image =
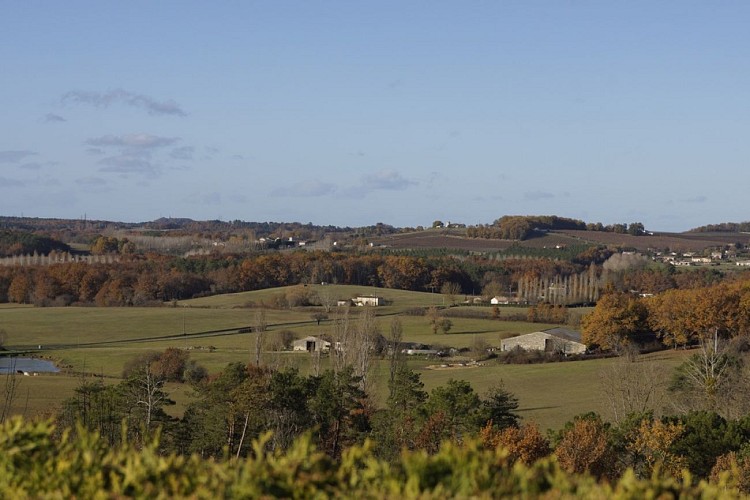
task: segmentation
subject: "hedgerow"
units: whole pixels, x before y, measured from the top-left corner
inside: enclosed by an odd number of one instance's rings
[[[65,432],[61,440],[55,440],[54,426],[47,422],[27,422],[16,417],[0,425],[0,495],[6,498],[293,498],[544,498],[735,498],[741,495],[725,474],[716,483],[700,482],[695,485],[687,471],[677,478],[660,474],[658,468],[650,479],[639,479],[630,470],[611,483],[596,480],[591,475],[566,473],[552,456],[527,466],[520,462],[512,463],[504,448],[485,449],[475,440],[460,445],[445,443],[436,454],[404,451],[394,463],[376,459],[370,442],[347,449],[338,461],[316,450],[309,435],[301,437],[285,452],[268,451],[269,434],[254,442],[252,457],[244,459],[207,460],[197,456],[159,455],[157,440],[139,449],[125,442],[112,448],[95,434],[78,428],[75,441]]]

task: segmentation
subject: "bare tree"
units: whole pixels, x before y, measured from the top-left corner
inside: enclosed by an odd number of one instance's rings
[[[259,309],[255,314],[255,319],[253,329],[255,333],[254,354],[254,362],[255,366],[260,366],[267,328],[266,315],[265,309]]]
[[[726,417],[744,411],[750,403],[746,394],[736,388],[746,385],[743,380],[748,374],[740,356],[733,351],[730,344],[719,339],[718,333],[715,329],[713,335],[702,339],[697,353],[678,367],[676,376],[671,388],[676,396],[673,404],[681,411],[698,410],[716,411]]]
[[[134,404],[144,409],[144,424],[146,432],[150,432],[152,421],[157,411],[165,404],[169,401],[167,395],[163,390],[164,382],[164,378],[155,374],[151,367],[151,363],[147,363],[142,366],[137,375],[131,378],[129,382],[129,392]]]
[[[327,314],[331,312],[332,307],[335,302],[333,298],[331,286],[323,286],[318,290],[317,294],[320,304],[324,309]]]
[[[350,356],[350,363],[354,368],[354,374],[360,378],[360,389],[366,392],[369,388],[369,375],[376,338],[378,331],[374,309],[366,305],[359,317],[358,323],[355,329],[355,334]]]
[[[352,329],[350,323],[349,312],[349,308],[342,308],[336,315],[333,321],[332,337],[330,350],[333,370],[337,373],[341,371],[347,364],[345,358],[346,346],[351,343]]]
[[[444,282],[441,288],[441,294],[446,295],[450,304],[455,304],[457,296],[461,293],[461,287],[458,283],[450,282]]]
[[[321,370],[321,351],[316,349],[310,352],[311,358],[311,369],[312,375],[316,377],[320,376]]]
[[[602,392],[609,406],[614,423],[619,423],[630,414],[658,411],[662,407],[666,391],[666,371],[659,363],[632,356],[623,356],[613,361],[600,372],[599,377]]]
[[[404,357],[400,347],[403,337],[403,327],[398,317],[394,317],[390,324],[388,343],[389,351],[388,351],[390,374],[390,382],[393,383],[395,379],[396,373],[399,367],[404,362]]]
[[[18,376],[16,369],[16,359],[11,356],[8,368],[8,372],[5,376],[5,382],[3,394],[3,405],[0,411],[0,423],[2,423],[11,415],[11,408],[16,397],[17,391],[21,380]]]
[[[354,375],[360,378],[360,389],[364,390],[368,389],[368,379],[376,337],[378,333],[374,310],[371,306],[365,306],[359,315],[356,324],[351,325],[347,309],[334,320],[334,333],[332,347],[332,358],[335,371],[339,371],[348,366],[352,367]]]

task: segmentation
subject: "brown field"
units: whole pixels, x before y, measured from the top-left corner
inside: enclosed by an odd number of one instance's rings
[[[652,235],[636,236],[604,232],[573,230],[565,230],[557,233],[566,235],[583,243],[588,242],[597,244],[635,248],[640,251],[645,251],[649,249],[664,249],[668,248],[673,251],[681,252],[690,251],[700,251],[714,247],[721,247],[739,242],[745,245],[750,244],[750,235],[742,233],[656,233]]]
[[[465,237],[465,229],[429,230],[419,232],[391,235],[371,240],[373,244],[396,249],[413,249],[417,250],[434,249],[462,250],[476,252],[495,252],[505,250],[514,245],[530,248],[552,248],[558,245],[593,244],[629,248],[634,248],[640,251],[669,249],[676,252],[702,251],[708,248],[722,247],[740,242],[744,245],[750,245],[750,234],[740,233],[656,233],[652,235],[636,236],[606,232],[575,230],[553,231],[522,241],[475,238]]]

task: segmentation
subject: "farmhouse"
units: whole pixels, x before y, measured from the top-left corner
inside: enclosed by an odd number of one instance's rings
[[[547,330],[540,331],[501,340],[501,351],[508,351],[518,347],[528,350],[538,350],[548,352],[554,352],[568,354],[578,354],[585,353],[586,347],[581,341],[580,333],[562,328],[555,328]]]
[[[312,336],[310,336],[297,340],[292,343],[293,351],[311,351],[309,352],[317,351],[326,352],[330,350],[331,342],[321,338]]]
[[[358,306],[380,306],[384,304],[384,300],[382,297],[366,295],[357,295],[352,301]]]

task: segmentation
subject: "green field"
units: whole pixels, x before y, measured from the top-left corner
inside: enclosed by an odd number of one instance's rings
[[[64,370],[63,374],[22,377],[14,407],[14,411],[28,415],[44,414],[72,394],[82,372],[102,376],[114,384],[121,375],[124,365],[135,356],[172,347],[189,349],[190,357],[215,373],[232,361],[249,362],[255,334],[237,332],[253,324],[258,309],[247,306],[269,303],[274,295],[286,293],[287,288],[201,298],[157,308],[66,308],[0,307],[0,329],[6,331],[5,348],[27,351],[56,361]],[[519,398],[523,418],[537,422],[544,428],[556,428],[577,414],[592,410],[607,414],[601,389],[597,384],[601,370],[611,359],[528,365],[501,365],[491,360],[476,368],[462,367],[434,369],[427,366],[446,362],[439,360],[410,360],[411,366],[421,374],[427,391],[453,378],[467,379],[480,394],[501,381]],[[406,314],[415,308],[442,303],[443,297],[437,294],[342,286],[309,286],[309,293],[318,293],[322,289],[334,299],[350,297],[357,293],[382,295],[390,304],[376,308],[378,329],[386,335],[395,316],[402,322],[405,340],[461,348],[469,347],[479,338],[496,347],[502,338],[558,326],[504,320],[452,317],[453,326],[448,334],[433,334],[426,317]],[[336,307],[319,326],[311,315],[321,307],[300,307],[289,309],[265,309],[269,340],[283,330],[291,330],[297,338],[331,333]],[[280,367],[294,366],[309,374],[309,356],[305,353],[269,351],[264,354],[264,362]],[[387,362],[379,360],[372,369],[376,398],[382,401],[386,391]],[[189,388],[175,384],[169,387],[178,404],[169,410],[177,416],[189,399]],[[676,366],[684,353],[668,353],[654,361],[669,367]],[[502,308],[501,317],[518,316],[520,308]],[[361,309],[352,307],[349,313],[354,322]],[[207,333],[213,330],[228,330],[223,332]]]

